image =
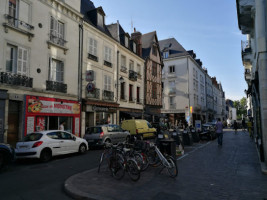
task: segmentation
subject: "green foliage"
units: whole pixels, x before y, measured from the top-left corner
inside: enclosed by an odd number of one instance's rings
[[[243,119],[242,118],[242,113],[244,117],[247,115],[247,100],[244,96],[241,100],[233,101],[234,105],[235,109],[236,107],[237,113],[237,120]]]

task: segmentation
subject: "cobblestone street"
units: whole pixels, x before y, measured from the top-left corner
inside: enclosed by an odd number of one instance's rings
[[[185,154],[178,158],[179,173],[177,179],[171,179],[164,172],[158,174],[159,169],[155,168],[150,168],[141,174],[141,178],[137,183],[133,182],[126,176],[120,181],[115,180],[107,173],[97,174],[96,170],[87,171],[70,177],[65,183],[65,189],[76,197],[84,197],[98,199],[116,199],[120,200],[124,199],[171,200],[203,199],[220,200],[226,199],[229,200],[262,200],[267,199],[267,176],[262,174],[258,156],[254,142],[249,138],[248,133],[239,131],[236,136],[232,130],[225,130],[222,147],[218,146],[216,140],[210,142],[194,144],[185,148]]]

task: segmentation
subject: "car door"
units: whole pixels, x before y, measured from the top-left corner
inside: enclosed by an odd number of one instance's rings
[[[118,140],[116,136],[115,127],[115,125],[108,125],[107,128],[107,134],[108,132],[107,137],[108,137],[112,140],[111,141],[113,144],[118,142]]]
[[[64,154],[75,152],[74,151],[76,143],[73,138],[72,136],[73,135],[69,133],[64,131],[61,131],[61,135],[63,140],[63,146]]]
[[[116,142],[116,143],[121,142],[123,141],[122,137],[123,137],[121,130],[120,132],[120,127],[118,125],[114,125],[113,130],[113,136]]]
[[[47,144],[52,150],[53,155],[58,155],[62,154],[63,151],[64,153],[64,141],[61,136],[60,132],[57,131],[53,132],[47,133],[48,141],[47,139]]]

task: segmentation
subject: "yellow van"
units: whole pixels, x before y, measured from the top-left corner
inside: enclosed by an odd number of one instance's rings
[[[154,138],[156,135],[156,129],[152,127],[152,126],[148,121],[139,119],[134,119],[130,120],[126,120],[122,121],[121,125],[122,129],[129,131],[131,135],[135,135],[139,134],[143,136],[143,138]]]

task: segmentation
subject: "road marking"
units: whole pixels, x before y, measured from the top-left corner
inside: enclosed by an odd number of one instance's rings
[[[210,140],[209,142],[200,146],[196,147],[195,148],[195,149],[185,154],[177,159],[178,160],[179,160],[186,157],[187,156],[192,153],[199,149],[200,149],[210,144],[211,142]],[[191,148],[193,148],[192,146]]]

